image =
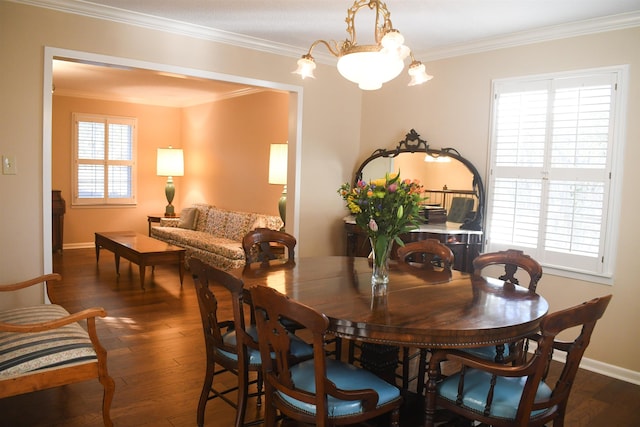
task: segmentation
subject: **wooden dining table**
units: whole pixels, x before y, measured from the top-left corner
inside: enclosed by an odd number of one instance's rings
[[[364,257],[324,256],[319,257],[298,258],[294,261],[275,260],[265,264],[259,263],[249,264],[237,272],[242,278],[248,290],[253,286],[268,286],[326,315],[330,322],[330,331],[339,337],[382,346],[415,347],[432,349],[445,348],[465,348],[510,343],[538,331],[539,323],[548,310],[548,303],[543,297],[522,287],[491,278],[479,277],[456,271],[420,269],[392,261],[386,295],[373,295],[371,281],[371,261]]]

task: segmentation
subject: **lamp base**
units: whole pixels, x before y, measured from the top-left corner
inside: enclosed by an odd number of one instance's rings
[[[176,216],[174,206],[170,204],[166,206],[164,216],[167,217],[174,217]]]
[[[279,210],[279,214],[284,224],[286,225],[286,201],[287,195],[286,186],[285,184],[283,191],[279,200],[278,206]],[[283,231],[285,227],[283,225],[282,229]]]

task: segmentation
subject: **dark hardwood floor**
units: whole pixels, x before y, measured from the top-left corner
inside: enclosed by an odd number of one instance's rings
[[[205,354],[200,320],[192,279],[187,272],[182,289],[174,266],[158,266],[152,274],[147,274],[146,292],[140,289],[138,267],[122,259],[120,277],[116,277],[113,255],[105,250],[96,264],[94,249],[73,249],[54,255],[54,271],[63,275],[63,282],[52,291],[52,299],[72,312],[93,306],[102,306],[108,311],[108,318],[98,320],[98,332],[107,351],[109,370],[117,385],[111,413],[116,426],[169,426],[196,426],[196,409],[205,367]],[[0,400],[0,427],[43,426],[85,427],[101,425],[101,408],[102,388],[96,380]],[[639,426],[640,387],[581,369],[571,396],[565,425],[571,427],[594,426]],[[212,400],[207,407],[205,426],[233,426],[235,411],[222,401]],[[256,416],[255,400],[248,404],[249,418]]]

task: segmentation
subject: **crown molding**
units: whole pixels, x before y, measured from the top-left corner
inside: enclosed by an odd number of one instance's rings
[[[8,0],[8,1],[101,19],[213,41],[221,43],[279,55],[297,58],[303,53],[300,48],[248,36],[135,12],[107,6],[92,4],[82,0],[73,1],[67,0]],[[640,11],[621,14],[553,26],[469,42],[435,48],[423,53],[416,52],[415,56],[420,58],[423,62],[536,43],[640,26]],[[331,55],[318,52],[315,56],[316,62],[327,64],[335,64],[336,59]]]
[[[415,54],[416,57],[420,57],[424,62],[483,52],[555,40],[636,27],[640,26],[640,11],[627,13],[592,19],[515,33],[505,36],[495,37],[433,49],[426,52]]]
[[[215,95],[200,97],[193,97],[189,99],[176,102],[172,100],[162,99],[155,99],[131,97],[125,97],[118,95],[106,95],[102,93],[67,90],[56,89],[53,96],[60,96],[98,100],[102,101],[123,102],[135,104],[159,106],[175,108],[186,108],[204,104],[211,103],[233,98],[240,97],[257,93],[264,92],[264,89],[258,88],[244,88],[235,91],[229,92],[219,95]]]

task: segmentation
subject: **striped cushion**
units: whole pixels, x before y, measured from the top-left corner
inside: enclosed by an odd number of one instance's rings
[[[87,332],[76,322],[56,329],[41,332],[29,333],[0,332],[0,379],[6,379],[39,371],[56,368],[65,365],[74,365],[96,361],[97,357]],[[61,318],[70,315],[62,306],[51,304],[0,311],[0,321],[17,325],[32,324]]]

